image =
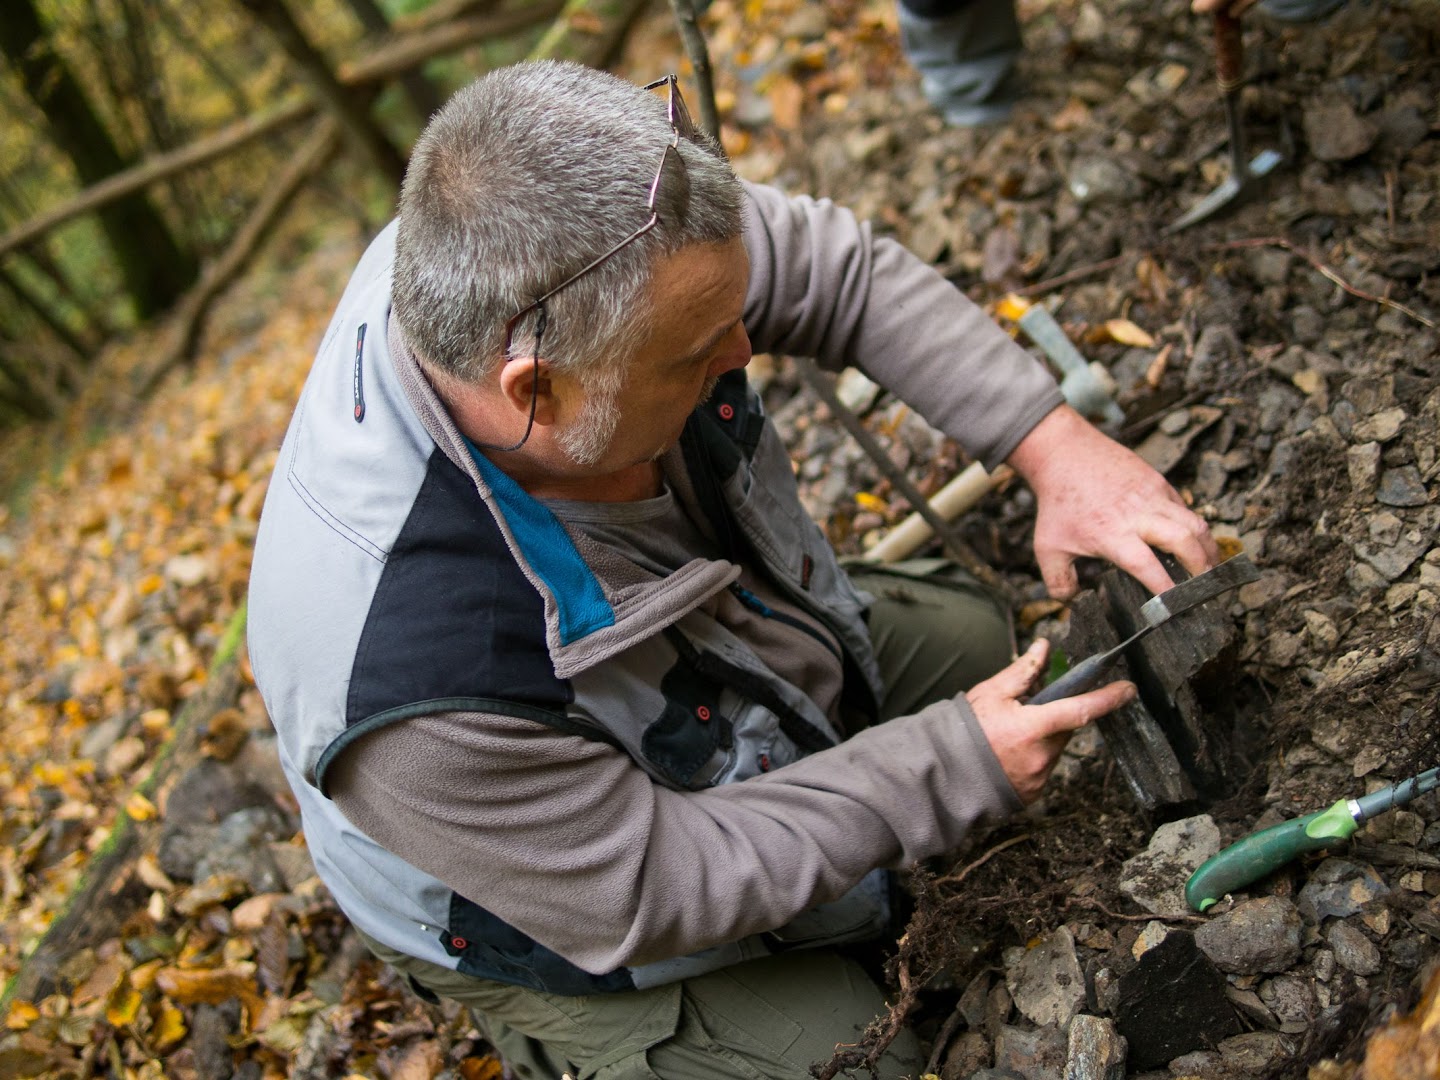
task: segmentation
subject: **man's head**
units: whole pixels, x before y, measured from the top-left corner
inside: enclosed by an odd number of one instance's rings
[[[502,365],[507,322],[539,298],[604,254],[651,219],[647,201],[666,147],[677,141],[663,97],[596,70],[569,63],[537,62],[497,70],[456,94],[434,117],[414,149],[401,196],[393,300],[395,318],[428,367],[461,384],[480,384]],[[680,183],[662,175],[655,202],[657,225],[545,301],[541,357],[551,369],[578,379],[593,391],[588,422],[572,435],[583,457],[609,435],[595,428],[615,413],[597,399],[616,395],[625,378],[624,362],[648,333],[652,312],[647,299],[655,264],[685,248],[731,242],[740,235],[740,186],[714,143],[695,135],[679,138]],[[512,327],[511,357],[532,355],[541,311],[529,312]]]

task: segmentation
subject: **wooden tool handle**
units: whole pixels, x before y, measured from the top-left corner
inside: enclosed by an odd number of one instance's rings
[[[1230,94],[1240,87],[1243,76],[1243,45],[1240,19],[1224,7],[1214,11],[1214,27],[1217,77],[1222,94]]]

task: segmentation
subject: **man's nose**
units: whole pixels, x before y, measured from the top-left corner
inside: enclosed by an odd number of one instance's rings
[[[707,372],[707,376],[714,377],[745,367],[749,362],[752,356],[751,344],[743,325],[737,322],[731,333],[726,336]]]

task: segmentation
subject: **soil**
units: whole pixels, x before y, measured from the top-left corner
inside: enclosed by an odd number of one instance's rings
[[[1210,813],[1228,844],[1256,827],[1330,805],[1436,765],[1440,678],[1440,557],[1435,549],[1440,295],[1440,66],[1433,13],[1418,3],[1351,3],[1322,24],[1285,26],[1255,14],[1247,22],[1243,125],[1250,147],[1280,149],[1284,162],[1231,212],[1172,235],[1165,228],[1229,174],[1228,143],[1207,24],[1172,3],[1024,4],[1026,95],[1009,125],[980,131],[948,129],[925,103],[891,36],[856,32],[877,9],[831,2],[829,24],[793,10],[786,25],[798,42],[746,67],[732,62],[764,51],[760,36],[717,34],[721,94],[738,102],[724,130],[742,173],[845,203],[934,263],[976,301],[992,304],[1013,291],[1051,308],[1074,342],[1114,377],[1125,420],[1111,431],[1132,447],[1161,431],[1177,435],[1161,467],[1215,530],[1253,557],[1265,575],[1229,604],[1241,636],[1237,662],[1203,702],[1241,763],[1228,787],[1184,811]],[[888,969],[922,1034],[955,1038],[956,1000],[978,973],[1004,971],[1006,950],[1068,925],[1090,970],[1125,959],[1149,916],[1117,889],[1123,867],[1168,815],[1141,812],[1100,744],[1078,743],[1040,807],[914,877],[917,910]],[[1204,1064],[1220,1075],[1301,1076],[1322,1058],[1357,1059],[1367,1034],[1398,1008],[1413,1005],[1436,949],[1434,890],[1384,866],[1391,919],[1366,922],[1385,959],[1378,974],[1332,978],[1308,1023],[1286,1025],[1285,1053],[1258,1070],[1227,1074],[1217,1054]],[[910,510],[786,362],[755,371],[792,448],[807,505],[842,552],[857,555]],[[1024,634],[1064,638],[1064,612],[1049,617],[1027,543],[1034,508],[1024,489],[1000,489],[959,522],[965,539],[1014,589]],[[860,391],[858,411],[928,495],[965,463],[965,455],[894,400]],[[817,104],[786,137],[775,139],[765,80],[792,77]],[[1311,856],[1254,886],[1252,895],[1295,896],[1320,860]],[[1294,971],[1314,981],[1318,926]],[[1438,818],[1433,795],[1409,807],[1429,826]],[[1373,842],[1392,839],[1382,818],[1360,835]],[[870,1032],[869,1048],[882,1041],[893,1013]],[[864,1060],[866,1043],[830,1067]],[[710,17],[727,26],[731,11],[716,3]],[[1113,319],[1144,328],[1139,339]]]

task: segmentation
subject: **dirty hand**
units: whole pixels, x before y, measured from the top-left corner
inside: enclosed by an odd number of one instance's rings
[[[1134,699],[1137,688],[1130,682],[1117,681],[1085,693],[1042,705],[1024,705],[1019,699],[1029,692],[1047,662],[1050,644],[1042,638],[1002,671],[972,688],[965,695],[1005,773],[1022,801],[1028,805],[1038,797],[1055,763],[1074,731]]]
[[[1162,475],[1131,451],[1103,434],[1071,408],[1063,404],[1045,417],[1021,442],[1008,460],[1034,491],[1037,501],[1037,520],[1032,544],[1049,594],[1061,600],[1073,596],[1079,587],[1073,559],[1083,556],[1101,557],[1131,574],[1154,594],[1168,589],[1174,583],[1151,548],[1171,553],[1192,574],[1198,574],[1219,562],[1219,550],[1205,522],[1188,508]]]

